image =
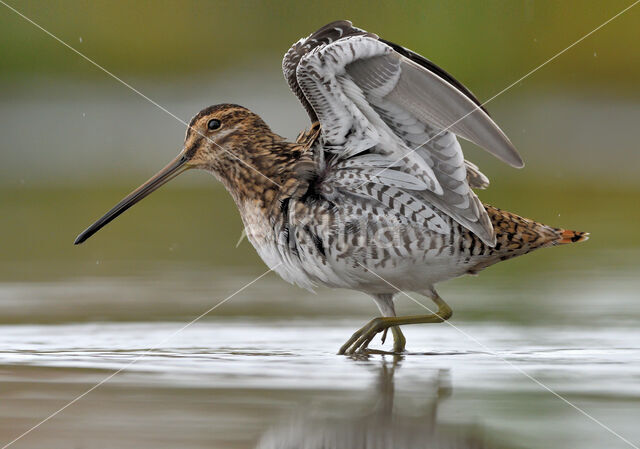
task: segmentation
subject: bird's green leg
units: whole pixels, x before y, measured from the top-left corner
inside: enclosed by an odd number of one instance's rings
[[[400,353],[404,351],[406,344],[406,339],[403,334],[399,326],[394,326],[390,328],[392,332],[394,340],[393,351],[395,353]],[[382,344],[384,344],[386,340],[386,336],[389,328],[385,328],[382,335],[381,340]]]
[[[406,339],[403,334],[399,326],[395,326],[391,328],[394,339],[393,352],[398,353],[404,352],[406,344]]]
[[[433,323],[443,322],[452,316],[452,310],[446,302],[436,294],[432,299],[438,307],[438,311],[432,314],[397,317],[379,317],[372,320],[353,334],[351,338],[340,348],[339,354],[353,354],[357,352],[364,351],[375,336],[386,329],[391,328],[394,335],[394,351],[400,348],[404,349],[405,339],[397,326],[410,324]]]

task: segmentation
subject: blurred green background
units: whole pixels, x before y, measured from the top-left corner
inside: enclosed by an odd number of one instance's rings
[[[233,203],[221,186],[205,173],[189,172],[132,209],[80,248],[71,244],[80,231],[173,157],[180,148],[185,126],[110,77],[6,7],[0,5],[0,130],[3,162],[0,166],[1,278],[5,280],[63,278],[82,274],[108,275],[125,261],[162,261],[260,269],[262,263],[246,241],[235,249],[242,227]],[[279,133],[292,138],[309,123],[281,76],[280,59],[291,44],[331,20],[344,18],[427,56],[466,84],[484,102],[629,5],[628,1],[355,2],[353,2],[112,1],[8,2],[26,16],[186,121],[203,107],[220,102],[236,102],[257,111]],[[492,186],[480,195],[485,201],[552,225],[590,231],[593,237],[584,247],[543,252],[498,268],[498,275],[543,267],[557,259],[609,248],[632,249],[640,243],[636,227],[640,217],[637,143],[640,118],[640,9],[633,8],[490,102],[486,107],[519,149],[528,166],[520,171],[508,167],[466,142],[465,153],[492,179]]]
[[[195,74],[211,74],[242,65],[257,68],[256,59],[268,70],[275,70],[283,53],[292,42],[331,21],[346,18],[359,26],[425,54],[473,87],[481,97],[491,94],[584,35],[633,2],[625,1],[526,1],[392,2],[216,1],[132,1],[35,1],[9,2],[26,16],[118,75],[168,80]],[[632,50],[640,23],[637,12],[631,10],[531,79],[526,84],[569,85],[591,88],[595,85],[623,93],[636,86],[640,73],[640,55]],[[99,81],[104,76],[40,31],[5,9],[0,17],[3,57],[0,63],[3,78],[13,80],[37,74]]]

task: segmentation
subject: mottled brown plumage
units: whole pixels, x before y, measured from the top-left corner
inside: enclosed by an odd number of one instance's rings
[[[404,351],[405,341],[399,325],[445,321],[453,312],[434,290],[436,283],[467,274],[474,274],[495,263],[544,247],[586,240],[587,234],[550,227],[482,203],[472,189],[485,189],[490,181],[475,165],[465,160],[456,135],[468,138],[516,168],[523,164],[515,148],[469,91],[433,63],[408,50],[340,21],[328,25],[293,46],[283,61],[284,76],[311,116],[313,124],[292,143],[273,132],[259,116],[239,105],[221,104],[204,109],[191,120],[181,153],[159,173],[129,195],[77,238],[79,244],[141,199],[186,169],[197,168],[210,172],[226,187],[236,203],[249,239],[267,265],[287,281],[309,289],[321,286],[348,288],[371,294],[382,314],[354,334],[340,350],[340,354],[365,350],[375,334],[391,329],[394,335],[394,351]],[[439,308],[433,314],[396,318],[393,297],[398,291],[414,291],[430,297]]]

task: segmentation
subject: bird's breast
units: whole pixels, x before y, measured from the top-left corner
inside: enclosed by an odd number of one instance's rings
[[[320,262],[313,257],[304,245],[300,244],[297,239],[301,237],[296,228],[289,224],[287,214],[280,208],[274,211],[259,206],[255,204],[244,204],[241,208],[241,214],[247,237],[267,266],[275,271],[286,281],[307,289],[312,289],[323,281],[309,274],[309,268]]]

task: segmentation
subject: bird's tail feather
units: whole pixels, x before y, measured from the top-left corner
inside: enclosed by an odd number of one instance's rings
[[[497,243],[495,247],[499,250],[503,249],[507,251],[523,252],[527,252],[533,249],[548,246],[572,243],[583,241],[588,239],[589,234],[585,232],[575,231],[552,227],[543,224],[491,206],[485,205],[485,206],[493,225]]]
[[[566,244],[579,242],[588,240],[590,234],[586,232],[557,229],[558,234],[559,238],[554,244]]]

